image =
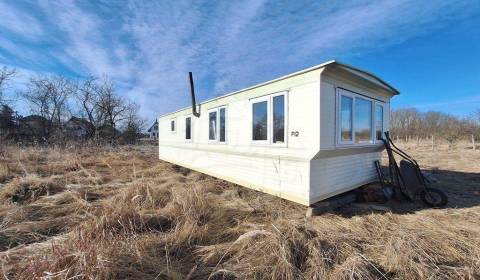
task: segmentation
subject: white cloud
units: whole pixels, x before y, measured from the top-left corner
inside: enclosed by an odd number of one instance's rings
[[[33,40],[37,40],[46,34],[44,34],[43,29],[39,21],[34,17],[28,14],[20,9],[13,7],[9,4],[0,2],[0,28],[3,28],[18,35],[23,37],[25,39]]]

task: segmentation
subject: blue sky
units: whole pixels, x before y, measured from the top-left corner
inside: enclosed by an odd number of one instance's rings
[[[60,74],[74,78],[81,78],[92,74],[98,76],[107,75],[115,81],[119,92],[140,104],[144,116],[150,118],[189,105],[187,71],[193,71],[199,98],[203,100],[264,81],[332,59],[338,60],[375,73],[400,90],[402,94],[391,102],[394,108],[415,107],[421,110],[437,110],[464,116],[480,107],[480,1],[473,0],[429,1],[398,0],[384,1],[193,1],[0,1],[0,64],[17,68],[20,75],[10,94],[22,88],[29,75],[46,74]],[[18,102],[19,111],[25,111],[24,104]]]

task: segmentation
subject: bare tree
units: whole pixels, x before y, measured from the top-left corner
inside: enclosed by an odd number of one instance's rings
[[[92,131],[89,131],[89,136],[91,137],[95,136],[97,131],[102,124],[104,120],[103,110],[100,110],[99,103],[102,87],[97,78],[92,76],[83,81],[78,87],[75,95],[76,99],[79,104],[80,108],[80,114],[87,118],[92,126]]]
[[[109,130],[109,135],[112,142],[117,138],[118,130],[118,125],[126,118],[129,107],[125,100],[119,96],[115,93],[113,84],[110,79],[105,79],[102,84],[100,89],[97,104],[98,110],[98,114],[102,116],[102,125],[104,130]]]
[[[123,124],[123,132],[122,137],[124,141],[130,144],[134,144],[138,139],[142,132],[145,127],[146,122],[139,114],[140,108],[138,104],[133,102],[128,104],[127,109],[125,112],[125,118]]]
[[[5,104],[7,100],[5,98],[5,91],[7,87],[8,82],[16,75],[16,70],[14,69],[10,69],[5,66],[1,69],[0,70],[0,105],[3,104]]]
[[[31,78],[27,88],[22,94],[22,96],[28,103],[32,112],[39,115],[46,120],[44,129],[44,133],[49,136],[52,127],[60,125],[65,118],[69,115],[68,104],[68,99],[75,91],[75,86],[67,79],[61,76],[57,76],[55,77],[39,77]]]

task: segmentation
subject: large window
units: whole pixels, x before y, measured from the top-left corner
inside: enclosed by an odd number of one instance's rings
[[[171,132],[175,132],[176,127],[175,126],[175,120],[171,120],[170,123],[170,130]]]
[[[227,111],[226,107],[221,107],[210,110],[208,114],[209,124],[209,140],[218,142],[222,143],[226,143],[227,119]]]
[[[355,100],[355,143],[369,143],[373,142],[372,139],[372,101],[367,100],[362,98],[356,97]]]
[[[185,139],[187,140],[191,140],[191,117],[186,117],[185,120]]]
[[[338,139],[339,144],[366,144],[378,142],[383,133],[383,105],[384,103],[343,89],[339,89],[338,99],[339,107],[337,130],[338,132]]]
[[[251,100],[252,106],[252,141],[260,143],[282,144],[286,144],[286,92],[274,94],[268,96],[258,98]]]

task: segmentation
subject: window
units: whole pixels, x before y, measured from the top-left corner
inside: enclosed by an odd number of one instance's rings
[[[209,113],[209,140],[216,140],[217,138],[217,111],[214,111]]]
[[[186,117],[185,120],[185,139],[187,140],[191,140],[191,117]]]
[[[171,132],[175,132],[175,120],[171,120],[170,124],[170,128]]]
[[[219,111],[219,119],[220,117],[219,124],[220,128],[219,129],[219,133],[220,133],[219,137],[219,141],[221,142],[225,142],[226,138],[226,109],[224,108],[220,108]]]
[[[252,100],[252,141],[259,143],[284,144],[286,143],[286,92],[274,94],[269,96],[257,98]]]
[[[337,134],[339,144],[371,144],[379,142],[377,140],[381,139],[383,132],[383,102],[377,101],[371,98],[343,89],[338,89],[338,111]]]
[[[342,95],[341,98],[341,110],[340,114],[341,140],[343,142],[349,142],[353,140],[353,98],[351,97]]]
[[[381,140],[383,137],[383,106],[379,104],[376,104],[375,107],[375,128],[376,140]]]
[[[280,95],[273,97],[273,143],[284,143],[285,139],[285,131],[284,127],[285,121],[285,110],[284,95]]]
[[[253,112],[253,120],[252,133],[253,137],[252,139],[257,141],[260,140],[267,140],[268,138],[268,113],[267,115],[268,107],[268,103],[267,101],[263,101],[261,102],[253,103],[252,114]]]
[[[372,102],[368,100],[361,98],[356,97],[355,100],[355,143],[369,143],[373,142],[372,139]]]
[[[216,141],[222,143],[226,143],[227,111],[226,107],[220,107],[210,110],[208,115],[209,123],[209,141]]]

